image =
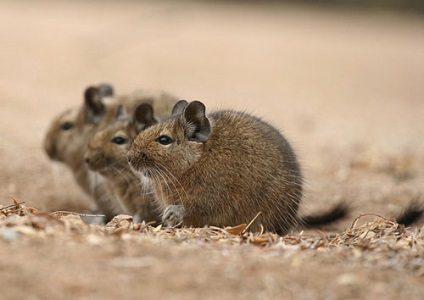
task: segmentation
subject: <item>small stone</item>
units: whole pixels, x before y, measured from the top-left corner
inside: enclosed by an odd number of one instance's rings
[[[357,283],[357,277],[355,274],[349,273],[344,273],[346,274],[341,274],[337,279],[337,283],[340,285],[349,285]]]
[[[6,228],[0,228],[0,235],[5,241],[9,241],[14,240],[20,236],[20,233],[12,229]]]

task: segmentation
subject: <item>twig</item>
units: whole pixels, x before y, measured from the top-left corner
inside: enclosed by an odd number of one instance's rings
[[[6,210],[11,208],[15,207],[19,206],[17,207],[21,208],[21,205],[26,203],[25,202],[25,201],[21,202],[16,202],[13,204],[0,208],[0,211]]]
[[[385,220],[386,220],[388,219],[378,214],[372,213],[367,213],[365,214],[361,214],[356,218],[355,219],[352,224],[350,229],[352,229],[356,227],[356,225],[360,218],[364,217],[365,216],[375,216]]]
[[[65,214],[69,214],[81,216],[86,217],[105,217],[105,215],[99,214],[87,214],[74,212],[64,211],[55,211],[50,213],[51,215],[55,214],[59,214],[61,213]]]
[[[253,223],[259,216],[261,213],[260,211],[250,222],[242,232],[243,235]]]

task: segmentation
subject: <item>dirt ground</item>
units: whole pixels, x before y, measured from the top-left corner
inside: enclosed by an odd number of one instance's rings
[[[89,201],[78,189],[66,168],[48,160],[41,146],[49,122],[62,111],[81,102],[83,89],[88,85],[106,81],[114,84],[118,93],[126,94],[140,88],[163,89],[186,99],[203,100],[208,109],[229,108],[244,110],[259,115],[282,130],[294,146],[300,158],[307,182],[302,214],[318,212],[341,200],[351,203],[353,211],[350,217],[327,229],[333,233],[343,233],[360,214],[373,213],[392,218],[413,200],[424,202],[424,37],[424,21],[420,15],[374,11],[320,9],[276,4],[243,4],[208,1],[197,2],[169,1],[0,1],[0,205],[11,205],[10,195],[41,211],[65,210],[81,212],[88,210]],[[202,234],[185,236],[183,231],[172,232],[172,236],[139,232],[107,235],[104,228],[79,224],[72,234],[65,230],[58,234],[44,230],[24,229],[7,231],[11,218],[0,219],[0,279],[3,299],[107,299],[152,298],[167,299],[424,299],[424,249],[399,252],[350,246],[343,250],[326,247],[312,249],[288,244],[281,239],[262,247],[247,242],[233,243],[228,239],[214,241]],[[408,231],[419,243],[423,241],[422,221]],[[374,221],[376,216],[360,219],[360,223]],[[302,232],[292,232],[293,237],[302,238]],[[320,236],[325,233],[314,231],[306,234]]]

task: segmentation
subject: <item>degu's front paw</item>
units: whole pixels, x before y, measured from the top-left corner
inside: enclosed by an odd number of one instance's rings
[[[162,222],[164,226],[169,227],[173,227],[179,225],[183,220],[185,214],[185,210],[183,205],[168,205],[170,206],[166,207],[162,216]]]

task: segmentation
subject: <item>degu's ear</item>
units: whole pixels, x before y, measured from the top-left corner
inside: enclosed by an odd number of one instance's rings
[[[113,86],[107,83],[103,83],[98,86],[99,93],[101,97],[110,97],[114,95],[114,90]]]
[[[99,88],[91,86],[86,89],[84,93],[84,97],[85,107],[87,111],[87,122],[97,124],[101,119],[105,112],[105,107],[101,100],[102,98],[101,94],[100,93]]]
[[[189,103],[185,100],[180,100],[174,105],[171,116],[181,115],[188,104]]]
[[[115,117],[115,119],[118,121],[124,121],[129,120],[130,117],[127,111],[123,105],[121,104],[119,105],[118,106],[116,110]]]
[[[182,119],[185,130],[185,133],[189,140],[199,142],[206,142],[209,138],[211,130],[209,121],[205,114],[206,110],[204,104],[198,101],[193,101],[186,106],[181,117]]]
[[[140,132],[148,127],[149,127],[159,122],[158,121],[154,116],[153,106],[147,103],[143,103],[138,106],[135,110],[133,120],[134,118],[134,123],[138,132]]]

